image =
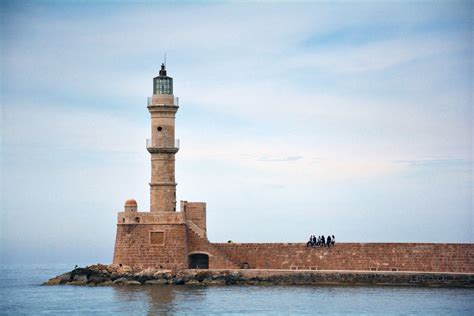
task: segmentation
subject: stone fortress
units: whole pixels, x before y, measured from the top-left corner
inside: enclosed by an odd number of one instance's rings
[[[173,79],[168,76],[163,63],[159,75],[153,79],[153,95],[148,98],[148,109],[151,115],[151,139],[147,140],[147,149],[151,156],[150,212],[139,211],[136,200],[126,200],[123,212],[118,213],[117,231],[115,245],[113,263],[144,269],[150,268],[180,270],[189,269],[272,269],[301,270],[345,270],[451,272],[474,273],[474,244],[387,243],[338,243],[334,248],[307,248],[305,243],[210,243],[207,237],[206,216],[206,203],[181,201],[179,211],[176,207],[175,155],[179,150],[179,141],[175,139],[175,116],[179,108],[178,99],[173,96]]]

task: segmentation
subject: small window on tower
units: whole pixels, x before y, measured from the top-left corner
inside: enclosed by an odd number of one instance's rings
[[[161,245],[165,244],[164,243],[164,232],[150,232],[150,244]]]
[[[157,129],[158,131],[162,131],[162,127],[160,125]]]

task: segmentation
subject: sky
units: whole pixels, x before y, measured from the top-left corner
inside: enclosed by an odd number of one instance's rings
[[[323,2],[249,1],[210,2],[84,1],[2,1],[0,10],[1,30],[1,174],[0,261],[32,263],[61,262],[109,263],[112,259],[117,216],[127,198],[135,198],[141,211],[149,211],[150,156],[145,147],[145,139],[150,137],[150,119],[145,102],[152,93],[152,78],[157,75],[166,51],[168,75],[174,77],[174,94],[181,99],[176,121],[176,134],[182,143],[176,157],[177,200],[207,202],[208,238],[213,242],[305,242],[310,234],[335,234],[337,242],[474,242],[473,195],[473,79],[473,3],[469,1],[372,2],[368,1]]]

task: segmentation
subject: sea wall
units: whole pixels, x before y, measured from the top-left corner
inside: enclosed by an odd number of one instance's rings
[[[242,268],[259,269],[317,270],[354,270],[377,271],[413,271],[436,272],[453,272],[474,273],[474,244],[443,244],[421,243],[338,243],[332,248],[312,248],[300,243],[213,243],[214,247],[227,256],[232,261]]]

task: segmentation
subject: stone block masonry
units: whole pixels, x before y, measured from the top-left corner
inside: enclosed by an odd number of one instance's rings
[[[187,230],[185,224],[118,224],[116,238],[114,256],[114,263],[140,268],[146,268],[151,267],[155,268],[179,270],[188,268],[187,257]],[[164,242],[156,244],[152,242],[161,240]],[[159,233],[154,235],[152,233]]]
[[[181,201],[181,212],[185,214],[186,221],[190,221],[198,226],[205,233],[207,233],[206,218],[206,203],[200,202],[195,202]]]
[[[474,273],[474,244],[441,244],[419,243],[338,243],[332,248],[308,248],[305,244],[295,243],[216,243],[212,245],[240,266],[252,269],[324,270],[354,270],[377,271],[413,271],[436,272],[453,272]]]

